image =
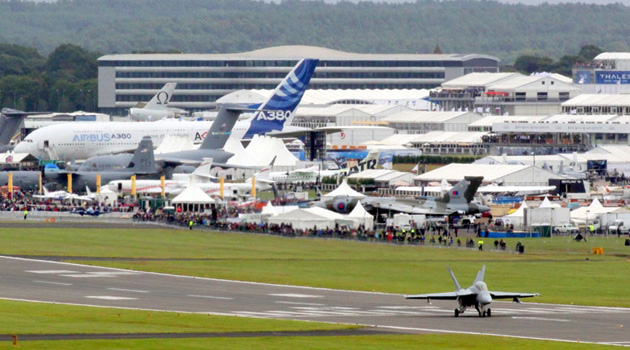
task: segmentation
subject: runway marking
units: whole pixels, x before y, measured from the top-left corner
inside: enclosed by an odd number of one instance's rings
[[[286,293],[284,294],[269,294],[269,296],[278,296],[282,297],[299,298],[321,298],[324,296],[318,295],[301,294],[293,293]]]
[[[142,290],[127,289],[119,288],[107,288],[107,290],[118,291],[124,292],[139,293],[150,293],[150,291]]]
[[[65,274],[78,273],[77,271],[65,270],[27,270],[24,272],[39,274]]]
[[[37,280],[33,282],[40,283],[50,284],[57,285],[68,286],[72,286],[72,284],[70,283],[61,283],[61,282],[45,281]]]
[[[188,297],[203,298],[213,299],[228,300],[233,300],[233,298],[229,297],[223,297],[204,295],[187,295]]]
[[[136,272],[114,271],[97,271],[93,272],[88,272],[73,274],[61,274],[60,276],[66,277],[79,278],[99,278],[103,277],[107,278],[114,277],[129,275],[136,275],[142,273]]]
[[[114,296],[85,296],[85,298],[93,299],[110,300],[137,300],[137,298],[124,297]]]
[[[536,320],[546,321],[563,322],[571,322],[571,320],[565,319],[554,319],[550,318],[534,317],[525,317],[513,316],[512,319],[517,319]]]
[[[282,304],[300,305],[317,306],[324,306],[327,304],[312,303],[302,302],[298,302],[280,301],[275,301],[275,303]]]

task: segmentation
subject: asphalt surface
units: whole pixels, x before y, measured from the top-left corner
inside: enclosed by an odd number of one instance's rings
[[[455,302],[435,301],[431,304],[422,301],[406,300],[402,295],[276,285],[168,275],[12,257],[0,257],[0,298],[22,300],[124,308],[268,318],[317,321],[372,326],[380,330],[405,333],[451,333],[482,334],[575,342],[588,342],[630,346],[630,309],[622,308],[525,303],[496,302],[492,303],[492,317],[479,318],[475,310],[469,311],[457,318],[453,317]]]

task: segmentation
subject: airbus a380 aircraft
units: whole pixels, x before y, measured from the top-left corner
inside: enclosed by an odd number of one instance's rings
[[[35,130],[14,148],[16,153],[29,153],[35,157],[75,160],[83,160],[94,156],[134,151],[144,136],[150,136],[156,148],[168,136],[188,137],[195,143],[202,143],[213,122],[165,120],[150,123],[106,122],[66,123],[48,126]],[[251,118],[237,121],[230,135],[237,139],[247,139],[256,134],[264,134],[270,132],[280,132],[302,131],[306,128],[291,127],[290,123],[294,116],[293,112],[299,103],[318,62],[316,59],[304,59],[299,62],[276,89],[271,99],[261,105]]]

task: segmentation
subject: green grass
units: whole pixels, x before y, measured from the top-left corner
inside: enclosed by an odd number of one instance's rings
[[[566,237],[522,240],[526,247],[526,254],[520,255],[507,252],[497,252],[491,246],[492,240],[486,239],[486,250],[482,252],[468,249],[400,246],[322,239],[292,239],[261,235],[214,233],[199,231],[173,230],[51,229],[0,229],[0,254],[59,255],[75,256],[179,259],[183,258],[200,260],[128,261],[77,261],[97,265],[196,276],[309,286],[398,293],[416,293],[448,291],[454,288],[444,266],[449,265],[456,273],[462,285],[469,285],[482,264],[487,264],[486,280],[492,290],[538,292],[543,296],[534,300],[538,302],[630,307],[626,286],[630,285],[630,274],[624,273],[628,269],[630,248],[623,245],[624,238],[589,238],[588,242],[576,243]],[[604,247],[605,256],[590,255],[591,247]],[[513,247],[517,240],[508,240],[508,246]]]
[[[321,323],[279,320],[272,320],[238,317],[166,312],[161,312],[106,308],[62,305],[43,303],[35,303],[5,300],[0,300],[0,334],[40,334],[97,333],[150,333],[171,332],[175,333],[206,332],[241,332],[264,331],[289,331],[322,330],[357,328],[353,326]]]
[[[367,350],[386,349],[391,350],[424,349],[483,349],[504,350],[517,349],[540,350],[544,349],[563,350],[583,350],[611,349],[611,346],[554,342],[496,337],[464,335],[428,335],[370,336],[318,337],[264,337],[242,338],[182,339],[124,340],[92,340],[56,341],[46,342],[40,341],[20,342],[19,346],[23,349],[87,350],[110,349],[152,349],[156,350],[165,349],[217,349],[242,350],[261,349],[322,349]],[[6,343],[4,347],[15,347]]]

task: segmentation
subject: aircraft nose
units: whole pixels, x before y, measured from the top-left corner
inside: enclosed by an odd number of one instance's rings
[[[491,303],[492,301],[492,299],[489,293],[485,292],[478,294],[477,299],[477,301],[481,304],[486,305]]]

